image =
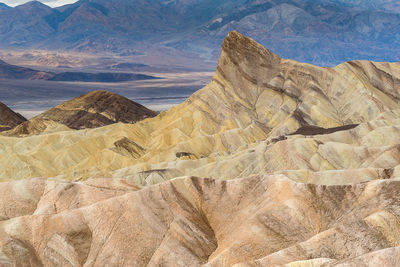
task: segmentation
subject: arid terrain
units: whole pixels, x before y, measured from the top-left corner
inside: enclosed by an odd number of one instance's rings
[[[80,95],[95,90],[105,90],[117,93],[146,106],[158,112],[164,111],[182,102],[193,93],[208,83],[212,77],[215,63],[205,64],[201,62],[195,65],[191,64],[188,58],[159,55],[160,51],[156,51],[153,58],[141,55],[125,56],[119,56],[111,53],[100,56],[82,52],[55,52],[40,50],[22,51],[0,50],[0,74],[0,87],[1,101],[9,107],[26,117],[31,118],[63,102]]]
[[[155,79],[114,83],[70,82],[61,82],[37,80],[28,80],[0,79],[0,87],[1,101],[9,107],[28,118],[35,116],[63,102],[80,95],[95,90],[105,90],[120,94],[149,108],[159,112],[164,111],[176,105],[181,103],[194,92],[208,83],[211,78],[213,73],[209,72],[183,72],[182,71],[169,73],[151,73],[162,79]]]
[[[63,103],[0,134],[0,193],[0,261],[3,266],[284,266],[292,267],[326,266],[398,266],[400,257],[400,63],[361,61],[345,62],[333,68],[321,67],[281,58],[253,40],[235,31],[229,33],[223,43],[218,65],[211,81],[180,104],[158,114],[121,96],[105,91],[94,91]],[[18,114],[9,112],[11,118],[18,118]]]

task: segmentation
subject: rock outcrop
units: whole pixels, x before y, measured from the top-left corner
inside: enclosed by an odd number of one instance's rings
[[[28,135],[41,133],[45,131],[57,131],[69,129],[80,129],[95,128],[120,122],[127,123],[134,123],[143,119],[153,117],[157,115],[157,113],[139,104],[119,95],[106,91],[92,91],[61,104],[41,114],[22,124],[12,131],[7,134],[12,135]]]
[[[15,112],[8,107],[4,104],[0,102],[0,132],[3,131],[9,130],[26,121],[26,120],[23,116],[18,113]]]

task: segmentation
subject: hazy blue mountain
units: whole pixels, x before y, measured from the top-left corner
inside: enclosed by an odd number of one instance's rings
[[[397,0],[331,0],[331,2],[334,2],[349,6],[355,7],[372,10],[376,10],[383,11],[400,13],[400,2]]]
[[[216,60],[221,41],[230,30],[237,30],[257,40],[281,56],[322,65],[330,65],[351,59],[368,59],[380,61],[400,61],[400,26],[399,1],[383,0],[233,0],[111,0],[81,0],[73,4],[53,9],[37,2],[31,2],[15,8],[0,9],[0,47],[31,47],[87,51],[110,51],[122,54],[128,54],[137,51],[145,53],[148,47],[166,47],[178,53],[185,51],[197,53],[201,57]]]
[[[400,52],[397,48],[400,42],[400,15],[398,14],[367,10],[363,8],[334,5],[329,1],[307,1],[286,1],[286,3],[280,4],[266,10],[232,18],[228,15],[215,20],[210,24],[206,26],[206,33],[219,41],[230,31],[235,29],[257,40],[281,56],[322,65],[333,65],[351,59],[368,59],[378,61],[400,61]],[[250,13],[243,9],[242,14]],[[253,9],[249,5],[247,9]]]
[[[27,80],[34,79],[42,79],[45,73],[35,70],[28,68],[12,65],[0,60],[0,79],[23,79]]]
[[[0,79],[32,80],[40,80],[63,81],[70,81],[93,82],[101,82],[106,83],[110,82],[112,83],[128,81],[141,80],[158,79],[160,78],[144,74],[130,73],[122,73],[118,72],[110,73],[97,73],[75,72],[65,72],[57,73],[47,72],[36,70],[29,68],[9,64],[4,61],[0,59]]]
[[[36,1],[12,8],[0,10],[0,40],[1,46],[30,46],[35,44],[40,41],[45,40],[51,36],[56,31],[45,21],[45,17],[50,15],[55,12],[55,11],[46,5]]]
[[[3,3],[0,3],[0,10],[3,10],[11,8],[12,7],[10,7]]]

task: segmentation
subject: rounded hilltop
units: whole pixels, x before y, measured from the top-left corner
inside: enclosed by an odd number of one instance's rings
[[[13,130],[8,133],[12,135],[27,135],[40,133],[52,129],[75,129],[97,128],[119,122],[126,123],[134,123],[144,119],[156,116],[157,113],[127,98],[111,92],[102,90],[95,90],[72,99],[61,104],[45,112],[18,126]]]
[[[105,90],[95,90],[65,102],[49,110],[38,116],[43,119],[50,119],[61,123],[73,129],[92,128],[98,127],[118,122],[129,123],[134,123],[143,119],[156,116],[156,112],[149,109],[140,104],[122,96]]]

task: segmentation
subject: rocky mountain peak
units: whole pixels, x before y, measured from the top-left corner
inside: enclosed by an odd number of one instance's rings
[[[256,96],[256,90],[249,88],[249,84],[256,85],[261,85],[278,75],[280,68],[281,58],[264,47],[252,39],[247,37],[236,31],[232,31],[226,37],[222,45],[221,55],[219,60],[215,78],[214,80],[223,80],[229,82],[232,86],[232,88],[236,88],[235,92],[241,99],[253,99],[249,101],[254,103]]]
[[[37,116],[15,128],[9,135],[23,135],[36,134],[47,131],[55,125],[59,128],[67,126],[68,128],[75,129],[97,128],[119,122],[128,123],[133,123],[148,118],[156,116],[157,113],[131,100],[117,94],[111,92],[100,90],[96,90],[80,96],[65,102]]]
[[[56,107],[60,109],[71,110],[79,109],[94,113],[103,113],[108,114],[110,118],[116,122],[132,123],[145,118],[146,117],[151,117],[156,115],[156,113],[137,103],[117,94],[103,90],[95,90],[66,102]]]
[[[265,64],[270,64],[272,65],[280,63],[280,57],[273,53],[263,46],[252,39],[247,37],[243,35],[237,31],[231,31],[226,37],[222,45],[222,56],[228,56],[234,63],[238,64],[243,62]],[[257,66],[253,66],[254,69]]]

